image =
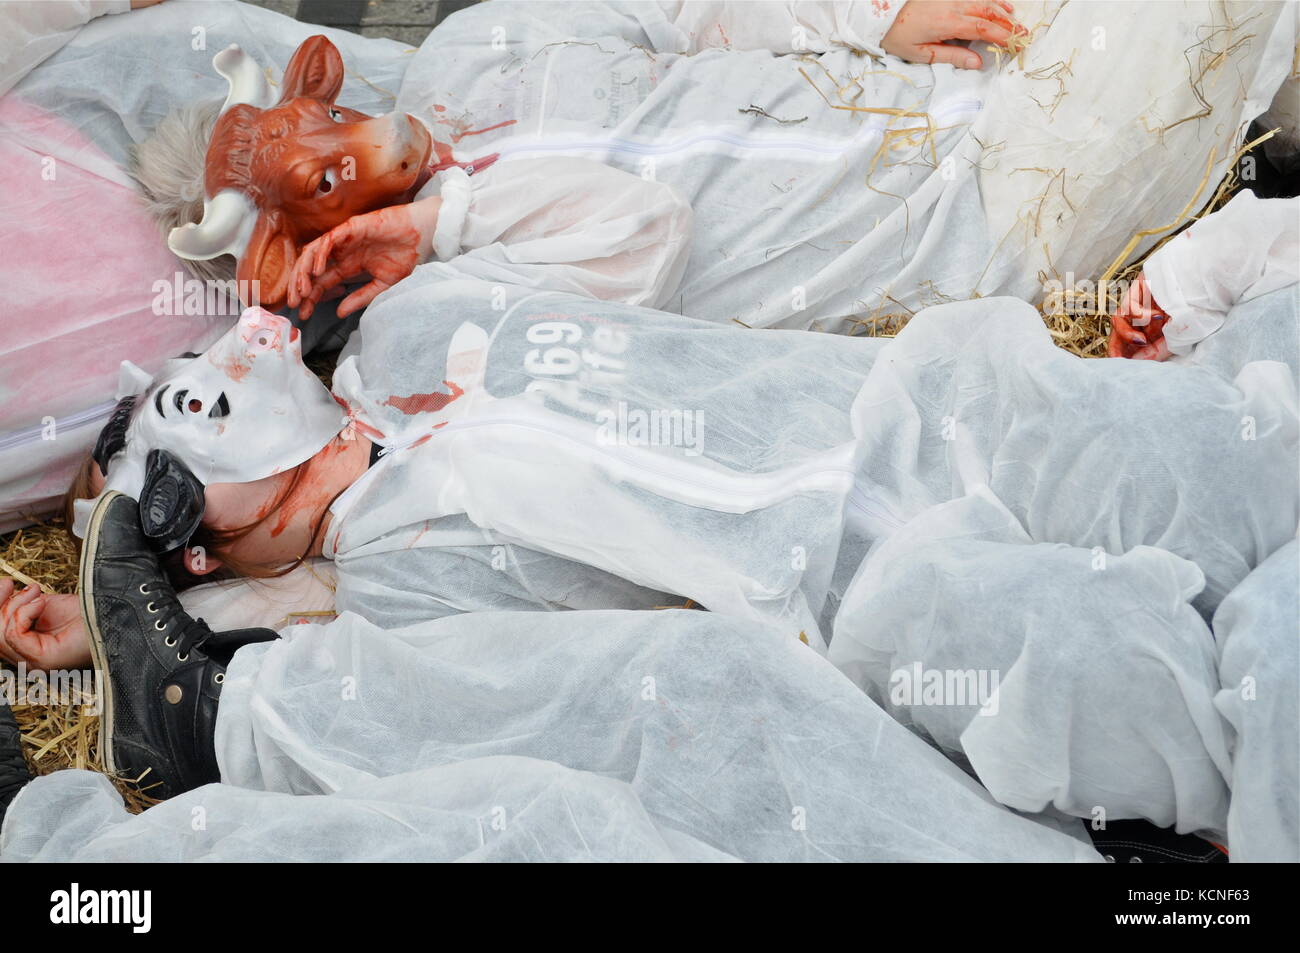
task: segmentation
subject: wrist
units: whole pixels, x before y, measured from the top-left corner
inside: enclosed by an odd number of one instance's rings
[[[435,236],[442,204],[441,196],[432,196],[427,198],[411,203],[411,214],[418,236],[417,250],[421,261],[428,261],[432,256]]]

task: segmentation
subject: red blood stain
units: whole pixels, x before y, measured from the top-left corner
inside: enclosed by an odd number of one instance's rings
[[[493,153],[486,156],[464,162],[455,159],[450,145],[435,141],[434,146],[435,161],[428,167],[430,174],[435,174],[448,168],[455,167],[465,169],[471,174],[481,171],[492,165],[499,157],[500,153]]]
[[[424,394],[413,394],[405,397],[391,396],[383,403],[397,409],[402,413],[408,415],[429,412],[438,412],[463,394],[463,390],[453,382],[443,381],[444,386],[450,389],[449,393],[436,392]]]
[[[383,433],[360,420],[353,409],[344,398],[331,392],[331,396],[345,411],[348,417],[349,424],[355,431],[372,440],[381,441],[385,438]]]
[[[439,104],[435,104],[432,108],[437,112],[441,113],[446,111],[447,107],[444,105]]]
[[[516,120],[506,120],[491,126],[478,129],[470,129],[462,128],[452,134],[452,139],[454,143],[458,143],[464,138],[482,134],[511,125],[516,123]]]
[[[223,361],[212,361],[214,365],[223,371],[232,381],[239,382],[243,380],[251,370],[251,364],[245,363],[237,356],[233,356]]]
[[[299,513],[306,512],[310,514],[323,513],[335,489],[329,482],[325,469],[317,465],[322,461],[340,455],[345,448],[342,440],[337,436],[317,454],[300,465],[297,482],[292,493],[281,503],[276,515],[276,521],[270,531],[270,536],[275,537],[284,532]]]

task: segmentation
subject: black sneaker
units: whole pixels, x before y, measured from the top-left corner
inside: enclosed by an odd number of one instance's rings
[[[228,659],[237,646],[278,637],[269,629],[240,630],[215,637],[207,625],[185,613],[141,529],[137,501],[120,493],[108,492],[97,503],[88,526],[80,562],[80,600],[102,698],[99,738],[101,756],[107,771],[138,781],[148,795],[163,799],[220,779],[214,749],[214,733],[220,692]],[[222,646],[220,661],[203,648],[209,640]]]
[[[20,789],[33,779],[21,750],[20,734],[11,708],[4,700],[0,700],[0,825],[2,825],[7,810]]]
[[[1213,843],[1193,834],[1180,835],[1172,829],[1161,828],[1142,820],[1109,821],[1106,830],[1089,830],[1094,847],[1108,862],[1125,863],[1227,863],[1229,859],[1226,851]]]

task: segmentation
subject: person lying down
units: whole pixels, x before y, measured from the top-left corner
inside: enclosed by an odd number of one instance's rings
[[[521,224],[572,212],[595,217],[590,233],[565,226],[553,243],[568,259],[605,254],[604,206],[629,208],[630,176],[664,182],[696,211],[693,239],[675,292],[634,301],[720,323],[847,331],[871,316],[909,314],[938,301],[1004,293],[1035,301],[1047,275],[1097,276],[1137,230],[1176,220],[1202,182],[1222,177],[1243,127],[1266,107],[1290,70],[1296,11],[1292,5],[1021,3],[1019,16],[1004,2],[730,4],[705,1],[623,4],[500,4],[461,11],[438,27],[411,59],[392,115],[377,120],[333,105],[344,66],[324,36],[304,42],[287,68],[280,101],[272,100],[258,64],[235,49],[213,61],[230,82],[228,99],[183,113],[141,149],[140,175],[183,258],[238,260],[239,278],[259,281],[267,308],[299,307],[303,316],[346,281],[370,279],[350,293],[339,313],[352,313],[425,260],[459,257],[461,272],[490,281],[532,284],[493,243]],[[392,168],[347,171],[346,159],[379,134],[411,148],[384,152]],[[203,208],[167,178],[188,163],[197,182],[205,148],[209,164]],[[1187,74],[1188,49],[1204,49],[1208,75],[1194,84]],[[246,152],[253,182],[230,176],[231,157]],[[267,170],[287,172],[292,157],[294,189],[282,190]],[[193,144],[179,159],[168,145]],[[614,286],[598,296],[626,300]]]
[[[1295,537],[1300,517],[1295,386],[1296,284],[1244,302],[1183,364],[1081,360],[1055,348],[1034,308],[1013,299],[979,299],[926,310],[894,341],[716,326],[629,305],[483,283],[430,263],[378,300],[364,315],[360,346],[338,366],[331,393],[301,365],[294,330],[284,319],[251,308],[222,342],[153,380],[135,379],[92,464],[99,509],[77,506],[89,632],[60,598],[4,590],[5,650],[44,660],[157,672],[130,696],[133,711],[166,712],[165,687],[186,680],[184,723],[208,728],[145,745],[109,716],[106,743],[122,772],[151,771],[170,795],[216,779],[289,793],[324,793],[398,768],[322,768],[379,727],[369,720],[351,736],[279,735],[304,679],[323,678],[321,704],[338,703],[337,663],[379,639],[378,653],[460,632],[449,659],[491,657],[497,630],[542,625],[482,613],[505,610],[643,610],[694,602],[729,629],[799,658],[822,654],[888,709],[972,771],[997,799],[1022,811],[1143,818],[1187,832],[1252,828],[1246,842],[1292,850],[1285,787],[1247,786],[1268,808],[1235,801],[1233,751],[1285,753],[1295,726],[1262,720],[1223,701],[1210,624],[1252,572]],[[928,722],[925,700],[888,697],[875,632],[894,566],[953,558],[952,539],[1006,555],[1006,588],[987,591],[1007,625],[960,628],[963,666],[1008,678],[971,729]],[[180,610],[162,568],[139,580],[130,567],[152,567],[153,553],[174,573],[271,572],[316,553],[335,562],[339,620],[280,641],[266,630],[215,634]],[[1287,704],[1286,630],[1253,621],[1233,664]],[[386,712],[435,696],[470,705],[471,687],[431,694],[399,680],[369,697]],[[1120,650],[1071,653],[1071,666],[1032,664],[1040,650],[1052,659],[1081,631],[1119,640]],[[572,650],[601,653],[601,633],[633,617],[577,613],[570,624],[594,634]],[[1069,744],[1034,706],[1069,699]],[[238,671],[257,694],[228,708],[223,684]],[[896,597],[901,617],[927,616],[904,584]],[[1126,693],[1132,659],[1160,659],[1142,668],[1142,692]],[[762,855],[754,846],[708,841],[733,855]],[[264,694],[277,701],[263,728],[254,727]],[[1227,347],[1202,365],[1194,359],[1219,341]],[[1252,825],[1276,817],[1276,837]],[[1254,588],[1281,586],[1276,572]],[[318,707],[302,717],[332,722]],[[1008,751],[1024,771],[1003,768]]]

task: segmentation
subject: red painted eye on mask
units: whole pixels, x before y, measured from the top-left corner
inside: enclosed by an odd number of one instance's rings
[[[190,399],[187,404],[187,409],[192,413],[197,414],[201,412],[203,408],[202,402],[198,399]]]

